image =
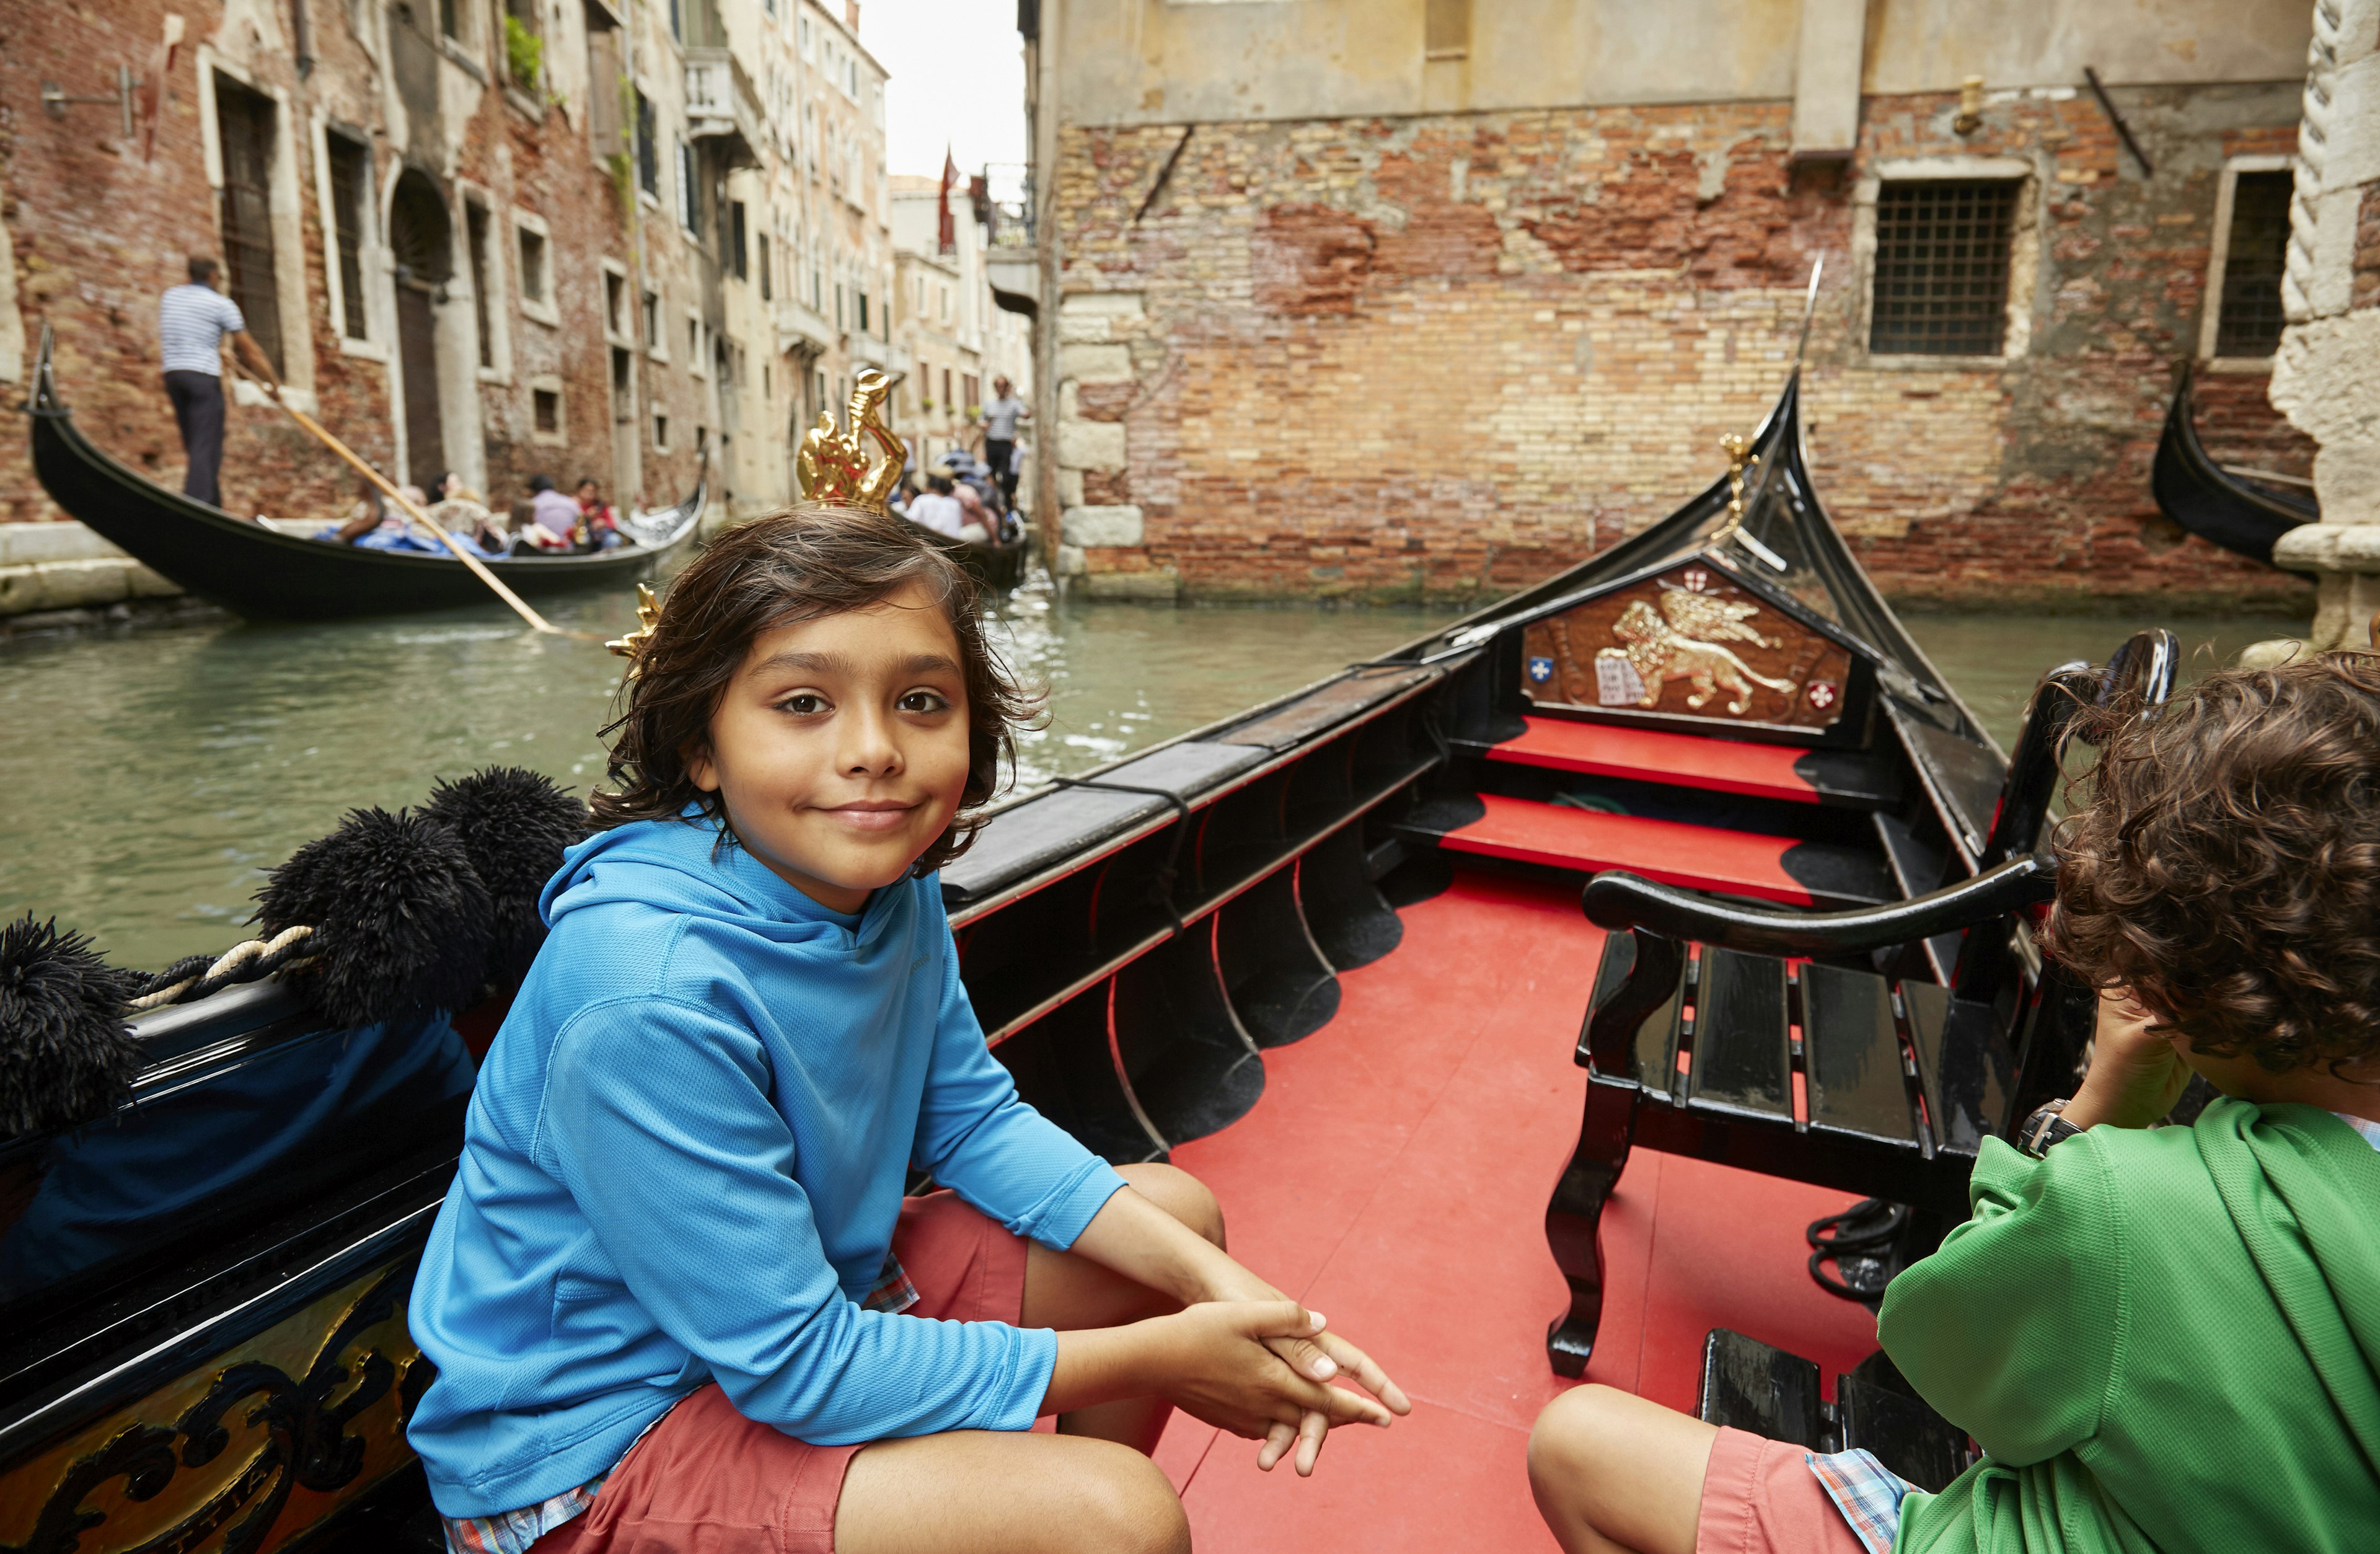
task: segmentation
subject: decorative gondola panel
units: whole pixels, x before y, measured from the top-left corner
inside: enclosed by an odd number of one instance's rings
[[[0,1499],[0,1554],[270,1554],[412,1461],[404,1426],[432,1374],[407,1330],[404,1303],[414,1275],[410,1260],[357,1279],[137,1402],[3,1472],[9,1492]]]
[[[1659,714],[1814,734],[1830,730],[1843,714],[1852,667],[1852,651],[1721,567],[1700,558],[1621,587],[1529,625],[1524,634],[1522,690],[1535,707],[1602,712]]]

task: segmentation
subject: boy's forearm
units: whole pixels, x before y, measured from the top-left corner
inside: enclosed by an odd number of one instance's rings
[[[1166,1293],[1185,1305],[1216,1300],[1281,1299],[1279,1292],[1147,1197],[1128,1186],[1112,1194],[1075,1241],[1071,1251],[1147,1287]]]
[[[1157,1318],[1116,1328],[1067,1330],[1057,1332],[1057,1356],[1038,1413],[1045,1416],[1122,1399],[1148,1395],[1155,1391],[1159,1368],[1156,1354],[1161,1336]]]

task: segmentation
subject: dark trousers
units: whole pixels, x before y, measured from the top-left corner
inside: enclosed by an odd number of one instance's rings
[[[1016,478],[1012,468],[1013,441],[986,438],[985,460],[1002,492],[1010,508],[1014,509]]]
[[[164,386],[174,409],[188,464],[184,494],[213,506],[222,505],[219,480],[225,421],[225,408],[221,379],[215,375],[193,370],[170,370],[164,373]]]

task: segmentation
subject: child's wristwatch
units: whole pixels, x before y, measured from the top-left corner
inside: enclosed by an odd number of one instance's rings
[[[2085,1131],[2066,1120],[2060,1115],[2068,1103],[2065,1099],[2052,1100],[2032,1112],[2018,1128],[2014,1142],[2019,1150],[2035,1159],[2044,1158],[2050,1146]]]

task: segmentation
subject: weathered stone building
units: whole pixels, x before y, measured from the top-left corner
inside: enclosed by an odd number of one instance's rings
[[[173,486],[184,462],[157,369],[156,302],[194,252],[214,255],[293,397],[387,472],[421,483],[450,468],[501,502],[538,472],[565,483],[590,475],[628,499],[664,504],[689,491],[707,449],[722,517],[765,510],[791,495],[793,440],[822,407],[839,406],[856,361],[885,359],[891,261],[884,189],[881,71],[856,44],[856,4],[766,0],[194,0],[169,57],[164,0],[120,0],[98,9],[0,0],[0,206],[15,260],[0,277],[0,381],[23,389],[42,327],[55,330],[60,383],[81,425],[106,449]],[[240,390],[227,436],[224,487],[235,511],[298,519],[344,511],[356,479],[255,392]],[[37,484],[21,435],[0,443],[0,516],[58,517]]]
[[[1774,399],[1791,359],[1812,263],[1826,261],[1808,356],[1808,409],[1820,488],[1880,583],[1898,597],[1997,605],[2297,601],[2303,585],[2192,540],[2156,514],[2146,472],[2177,368],[2198,359],[2205,437],[2226,461],[2302,477],[2310,445],[2265,405],[2282,237],[2277,204],[2295,150],[2309,22],[2305,0],[2184,0],[2120,14],[2071,0],[2020,0],[1979,10],[1932,0],[1711,0],[1664,7],[1515,0],[1050,0],[1026,7],[1048,331],[1042,415],[1058,435],[1045,498],[1066,510],[1062,563],[1101,594],[1455,596],[1536,578],[1666,512],[1718,472],[1719,434],[1750,427]]]

